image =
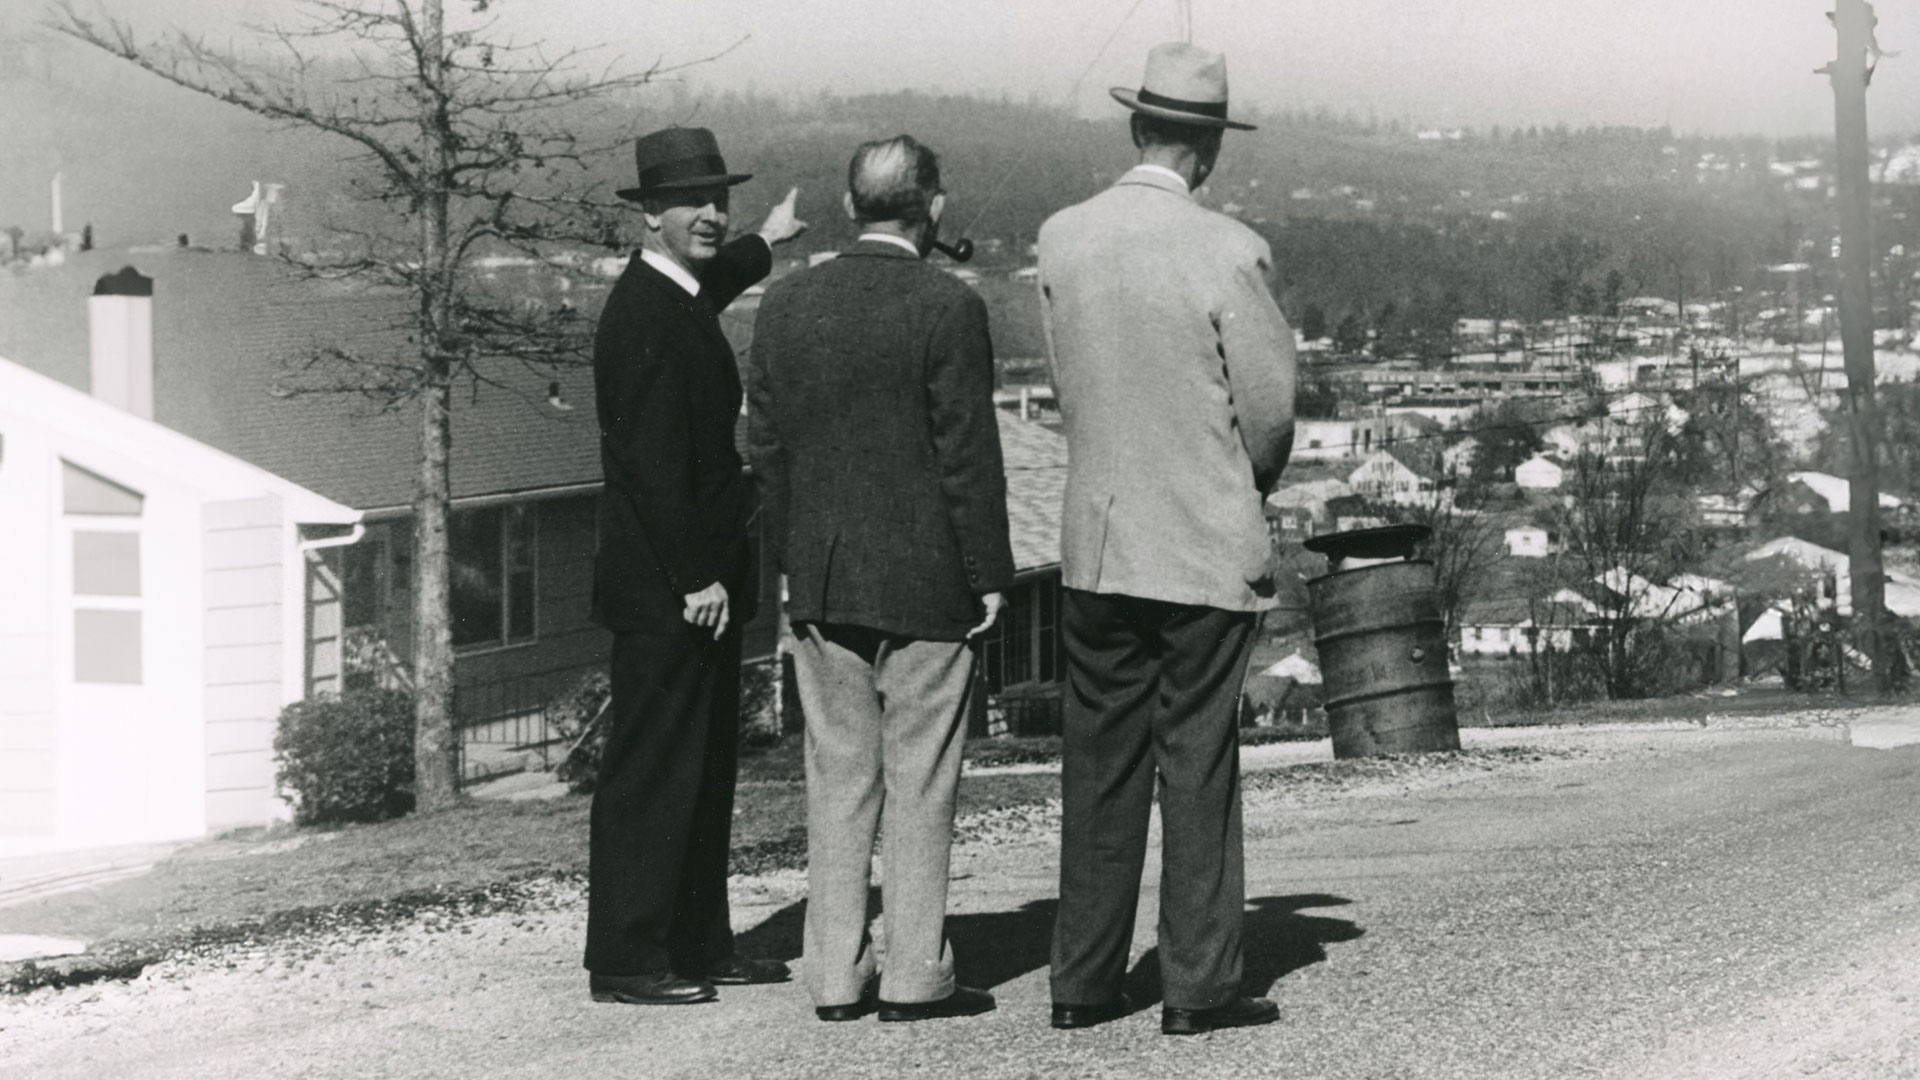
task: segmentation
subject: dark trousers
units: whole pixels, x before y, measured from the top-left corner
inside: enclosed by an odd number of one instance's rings
[[[667,634],[616,633],[611,660],[611,723],[591,806],[588,924],[585,966],[598,975],[633,975],[670,967],[686,977],[701,977],[709,964],[733,954],[726,889],[737,759],[741,645],[737,623],[717,642],[710,631],[692,626]]]
[[[1121,993],[1137,910],[1156,775],[1161,779],[1162,857],[1158,943],[1166,1006],[1199,1009],[1225,1004],[1241,993],[1244,880],[1236,713],[1257,618],[1256,614],[1064,589],[1062,622],[1069,680],[1064,713],[1060,901],[1053,936],[1050,991],[1057,1003],[1096,1004],[1112,1001]]]

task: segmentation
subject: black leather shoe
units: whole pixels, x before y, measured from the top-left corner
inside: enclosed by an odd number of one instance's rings
[[[829,1022],[842,1022],[858,1020],[873,1012],[877,1004],[872,998],[864,998],[857,1003],[827,1006],[816,1006],[815,1011],[818,1020]]]
[[[1277,1005],[1269,999],[1242,996],[1229,1003],[1212,1008],[1196,1010],[1164,1007],[1162,1018],[1162,1033],[1169,1035],[1188,1035],[1201,1034],[1220,1028],[1254,1026],[1270,1023],[1278,1020],[1279,1012]]]
[[[590,988],[592,999],[597,1002],[642,1005],[683,1005],[716,1001],[718,994],[709,982],[684,978],[667,969],[655,972],[632,976],[590,975]]]
[[[708,965],[704,980],[714,985],[739,985],[785,983],[791,978],[788,965],[779,961],[763,960],[734,955]]]
[[[1057,1029],[1072,1029],[1096,1026],[1129,1015],[1132,1010],[1132,1003],[1128,995],[1122,994],[1116,999],[1107,1003],[1090,1005],[1061,1003],[1052,1004],[1051,1026]]]
[[[893,1003],[882,1000],[878,1002],[878,1019],[882,1022],[899,1022],[978,1015],[995,1009],[995,1000],[989,992],[957,986],[951,995],[935,1001],[912,1003]]]

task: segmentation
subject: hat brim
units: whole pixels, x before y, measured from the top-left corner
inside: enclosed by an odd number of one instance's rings
[[[664,182],[645,188],[627,188],[615,190],[616,197],[630,201],[639,201],[645,196],[668,191],[717,186],[733,186],[752,179],[753,174],[738,174],[726,173],[691,177]]]
[[[1256,125],[1228,119],[1141,103],[1136,89],[1121,87],[1111,87],[1110,95],[1122,105],[1136,112],[1162,119],[1199,126],[1248,131],[1257,130]]]

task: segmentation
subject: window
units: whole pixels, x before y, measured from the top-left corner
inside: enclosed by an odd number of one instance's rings
[[[496,646],[530,642],[536,637],[536,595],[537,508],[529,503],[457,511],[450,517],[449,540],[454,645],[458,648]]]
[[[139,493],[63,460],[63,508],[65,513],[75,515],[139,516],[143,507],[143,496]]]
[[[982,672],[989,692],[994,694],[1024,684],[1057,682],[1065,676],[1065,665],[1060,622],[1060,589],[1057,580],[1040,580],[1019,586],[1007,593],[1007,603],[993,629],[983,635],[981,649]]]
[[[144,502],[142,494],[90,471],[62,461],[62,507],[68,517],[73,628],[74,679],[78,683],[136,685],[143,681],[142,579],[140,518]]]
[[[376,536],[371,529],[360,542],[344,547],[342,551],[340,600],[343,626],[349,629],[381,626],[384,620],[384,602],[383,573],[387,560],[383,536]]]

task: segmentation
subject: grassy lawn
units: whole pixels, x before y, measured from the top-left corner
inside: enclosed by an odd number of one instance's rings
[[[522,802],[471,800],[451,812],[368,825],[244,830],[187,846],[143,876],[0,910],[0,932],[49,934],[98,941],[168,940],[215,928],[275,924],[293,913],[463,895],[531,876],[585,874],[588,856],[588,797],[571,796]],[[798,737],[744,756],[733,836],[734,872],[757,873],[805,865],[805,805]],[[1058,777],[1050,774],[967,776],[959,789],[959,814],[1042,800],[1057,795]]]

